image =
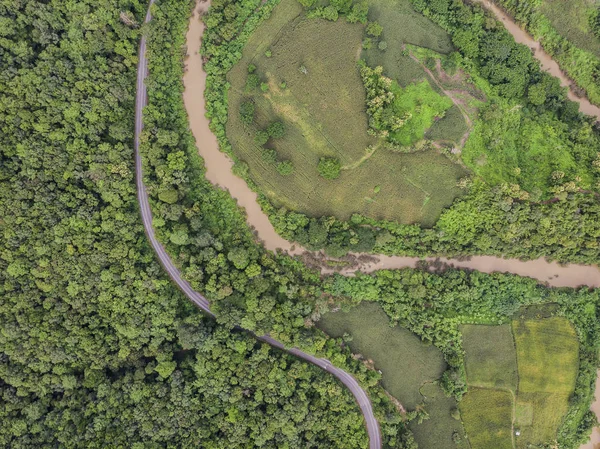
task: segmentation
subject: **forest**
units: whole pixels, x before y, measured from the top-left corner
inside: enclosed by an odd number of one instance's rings
[[[236,326],[273,337],[328,359],[354,375],[371,396],[386,447],[412,449],[416,445],[407,424],[379,384],[380,374],[355,358],[341,340],[330,338],[311,324],[336,302],[348,307],[362,300],[381,302],[389,318],[441,349],[449,366],[442,379],[446,391],[459,399],[464,392],[464,357],[455,329],[462,322],[503,322],[521,306],[553,302],[575,326],[581,347],[576,392],[558,439],[564,447],[574,447],[594,423],[588,409],[597,362],[599,299],[596,291],[553,290],[514,276],[449,271],[434,274],[418,269],[347,278],[337,276],[324,279],[297,260],[265,250],[256,240],[231,196],[207,182],[188,125],[182,100],[185,32],[193,4],[187,0],[163,0],[152,8],[153,22],[142,26],[146,2],[105,0],[98,2],[0,2],[3,29],[0,41],[0,236],[0,417],[0,444],[6,447],[188,447],[368,447],[361,411],[348,391],[325,372],[259,342]],[[503,185],[492,188],[477,184],[466,201],[449,210],[432,230],[354,216],[350,222],[316,219],[271,208],[281,234],[336,254],[351,250],[415,254],[507,254],[525,258],[545,255],[562,261],[597,262],[598,206],[592,195],[570,191],[562,200],[533,203],[521,200],[522,192]],[[217,136],[224,142],[226,73],[240,57],[246,38],[270,13],[276,2],[214,0],[202,49],[207,59],[209,113]],[[145,172],[157,233],[194,288],[210,298],[217,321],[202,316],[168,280],[146,241],[137,206],[133,162],[133,125],[138,43],[141,33],[148,33],[149,79],[142,145]],[[360,2],[346,12],[359,22],[365,10]],[[569,106],[558,101],[557,114],[569,121]],[[576,130],[585,135],[586,121]],[[535,235],[523,229],[543,229]]]

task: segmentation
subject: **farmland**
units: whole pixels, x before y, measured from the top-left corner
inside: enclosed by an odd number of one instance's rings
[[[468,174],[466,170],[434,149],[427,149],[411,154],[393,152],[383,147],[381,141],[368,134],[368,118],[365,112],[365,92],[356,63],[361,54],[364,26],[340,20],[334,22],[307,18],[296,0],[282,0],[267,21],[254,32],[244,49],[242,60],[227,74],[231,87],[228,94],[229,115],[226,130],[233,156],[247,164],[247,176],[274,205],[314,216],[333,216],[346,220],[355,212],[374,218],[432,226],[442,211],[461,193],[456,183]],[[406,41],[428,45],[439,51],[451,51],[448,36],[440,29],[433,35],[427,31],[429,20],[415,13],[405,1],[395,20],[403,20],[411,14],[420,17],[420,25],[403,32],[415,37]],[[416,116],[412,122],[416,130],[400,136],[402,142],[410,144],[420,140],[434,121],[432,115],[423,120]],[[393,62],[400,67],[397,73],[404,73],[403,62],[410,64],[415,71],[411,79],[426,84],[409,85],[414,92],[430,89],[421,65],[410,59]],[[316,169],[322,158],[338,159],[341,169],[336,179],[324,179]],[[283,137],[256,142],[255,135],[275,121],[282,123],[285,130]],[[456,141],[452,127],[437,126],[434,135],[441,140]],[[241,107],[251,103],[254,109],[249,123],[244,123],[240,113]],[[418,105],[406,96],[403,108],[409,111]],[[260,87],[248,88],[248,80],[251,74]],[[385,3],[383,9],[372,8],[373,13],[386,17]],[[396,52],[396,45],[388,51],[375,50],[386,55]],[[443,110],[450,106],[448,98],[443,97]],[[397,33],[391,25],[389,33]],[[408,85],[399,80],[401,87]]]
[[[509,325],[495,326],[474,325],[462,326],[462,331],[469,391],[460,404],[462,418],[473,449],[486,448],[493,442],[499,447],[512,448],[511,432],[518,431],[520,435],[514,439],[514,447],[521,448],[550,441],[556,438],[556,432],[568,409],[568,399],[574,390],[578,363],[578,342],[572,325],[564,318],[542,316],[550,314],[551,308],[537,310],[538,314],[525,311]]]
[[[444,361],[439,351],[433,346],[426,346],[411,332],[398,326],[390,327],[388,317],[378,304],[364,302],[348,312],[339,312],[325,314],[318,323],[318,327],[330,335],[336,337],[341,337],[346,333],[352,336],[352,341],[348,343],[354,353],[363,355],[372,361],[377,369],[381,369],[383,373],[383,384],[387,391],[399,400],[408,410],[413,409],[423,401],[419,390],[423,384],[433,381],[440,377],[444,369]]]

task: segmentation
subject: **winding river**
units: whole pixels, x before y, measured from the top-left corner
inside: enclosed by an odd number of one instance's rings
[[[198,17],[209,7],[207,3],[200,3],[190,22],[187,38],[188,57],[186,61],[186,70],[183,79],[185,89],[183,96],[189,119],[190,127],[195,138],[198,150],[205,162],[207,179],[214,184],[226,189],[246,211],[247,221],[267,249],[272,250],[280,249],[291,255],[300,255],[308,251],[289,242],[279,236],[257,202],[257,194],[250,189],[246,182],[232,173],[233,162],[227,155],[219,150],[216,138],[209,129],[209,121],[205,116],[204,94],[206,77],[199,54],[201,39],[204,28]],[[527,261],[488,256],[474,256],[467,261],[452,259],[439,259],[457,267],[472,269],[487,273],[496,272],[508,272],[536,279],[551,286],[560,287],[576,287],[581,286],[600,287],[600,271],[597,266],[569,265],[560,265],[555,262],[550,263],[542,259]],[[535,49],[535,57],[540,60],[543,68],[560,79],[563,86],[569,87],[571,82],[562,72],[558,66],[533,38],[516,25],[513,20],[494,5],[484,0],[475,0],[480,2],[501,20],[517,41]],[[412,267],[422,259],[410,257],[388,256],[380,255],[340,273],[350,275],[357,270],[368,273],[381,269],[394,269]],[[582,112],[595,116],[600,119],[600,109],[585,99],[578,98],[569,90],[569,98],[579,103]],[[600,432],[595,431],[594,436],[595,440],[580,449],[595,449],[595,444],[600,442]],[[599,414],[600,404],[596,403],[594,410]],[[433,261],[438,259],[431,258],[426,260]]]

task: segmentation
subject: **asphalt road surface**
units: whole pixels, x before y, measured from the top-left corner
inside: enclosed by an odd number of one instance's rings
[[[152,215],[149,200],[143,180],[142,161],[139,149],[140,143],[140,137],[143,127],[142,114],[143,108],[147,103],[147,93],[144,81],[147,75],[146,44],[146,39],[143,35],[140,42],[139,61],[137,72],[136,102],[135,111],[135,136],[134,141],[136,182],[138,202],[143,223],[146,234],[161,264],[171,278],[188,298],[207,314],[214,317],[208,301],[204,296],[193,289],[187,281],[183,279],[180,271],[174,264],[162,245],[157,239],[152,224]],[[314,357],[295,348],[288,349],[281,343],[268,336],[257,337],[257,339],[315,365],[332,374],[351,391],[360,407],[364,417],[370,441],[369,449],[381,449],[382,445],[379,427],[374,415],[370,401],[367,394],[350,374],[332,365],[328,360]],[[149,8],[145,18],[145,24],[151,20],[150,8],[155,0],[150,0]]]

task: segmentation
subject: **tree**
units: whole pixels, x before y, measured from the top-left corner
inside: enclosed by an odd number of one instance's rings
[[[281,161],[277,166],[277,170],[281,175],[285,176],[290,175],[295,170],[291,161]]]
[[[273,122],[268,126],[267,131],[270,137],[275,138],[275,139],[283,137],[285,133],[285,129],[283,123],[278,121],[274,122]]]
[[[254,102],[250,101],[244,101],[240,106],[240,113],[241,119],[243,123],[248,125],[252,123],[254,119],[255,107]]]
[[[257,145],[261,146],[267,143],[269,136],[268,132],[262,130],[258,130],[255,135],[254,140],[254,141]]]
[[[375,37],[379,37],[381,34],[383,30],[383,28],[378,22],[374,21],[368,23],[366,29],[366,33],[371,36]]]
[[[341,168],[341,164],[338,158],[324,157],[319,160],[318,169],[319,173],[323,178],[331,180],[339,178]]]

